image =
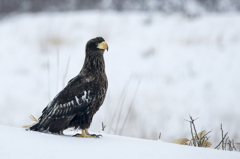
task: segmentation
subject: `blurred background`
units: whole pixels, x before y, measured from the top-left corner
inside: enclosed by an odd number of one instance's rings
[[[48,11],[52,12],[67,11],[92,10],[103,10],[126,11],[158,11],[166,13],[199,13],[208,12],[213,13],[213,12],[217,13],[221,12],[238,11],[240,10],[240,2],[237,0],[44,0],[40,1],[36,0],[1,0],[0,7],[1,13],[10,13],[15,12],[19,13],[24,12],[41,12]]]
[[[189,123],[183,119],[189,119],[189,114],[195,118],[199,118],[195,123],[198,131],[204,130],[208,131],[212,130],[210,140],[214,147],[220,142],[221,138],[220,124],[222,123],[224,132],[228,132],[228,136],[236,142],[240,142],[240,12],[240,1],[236,0],[41,0],[0,0],[0,71],[1,75],[0,82],[0,124],[19,127],[33,123],[28,116],[32,114],[38,118],[46,105],[67,83],[70,79],[78,74],[83,64],[84,58],[85,45],[88,40],[101,35],[109,45],[109,51],[105,53],[106,72],[109,80],[109,86],[107,96],[103,105],[94,117],[90,130],[95,132],[102,130],[102,122],[106,125],[105,132],[112,134],[157,140],[161,132],[161,140],[169,142],[182,137],[191,138]]]

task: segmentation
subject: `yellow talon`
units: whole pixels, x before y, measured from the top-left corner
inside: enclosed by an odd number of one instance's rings
[[[91,138],[98,138],[103,135],[90,134],[86,128],[86,130],[82,129],[81,128],[82,134],[77,134],[72,137],[78,137]]]

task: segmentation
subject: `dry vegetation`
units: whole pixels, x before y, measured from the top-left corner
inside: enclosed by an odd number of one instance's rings
[[[191,133],[192,138],[191,139],[185,138],[175,139],[177,140],[172,141],[172,143],[183,145],[185,145],[197,147],[210,147],[212,144],[209,140],[210,137],[208,135],[212,132],[210,131],[207,132],[204,130],[199,133],[197,132],[194,121],[198,119],[193,119],[190,115],[190,120],[185,120],[188,121],[190,123],[190,127]],[[231,141],[227,135],[228,133],[223,134],[222,123],[221,126],[222,139],[219,143],[215,148],[216,149],[228,150],[229,151],[240,151],[240,147],[239,148],[239,150],[237,150],[236,145],[238,146],[240,145],[240,143],[235,143],[233,139]]]

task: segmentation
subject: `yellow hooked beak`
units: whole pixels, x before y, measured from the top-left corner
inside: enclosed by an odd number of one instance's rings
[[[107,43],[103,41],[104,42],[99,43],[97,47],[97,48],[101,49],[105,49],[104,50],[106,49],[108,52],[108,47]]]

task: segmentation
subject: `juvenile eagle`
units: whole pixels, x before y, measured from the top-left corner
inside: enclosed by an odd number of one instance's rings
[[[105,49],[108,50],[108,45],[102,37],[98,37],[88,41],[86,45],[85,52],[85,60],[82,68],[78,75],[69,81],[66,87],[56,95],[54,99],[50,102],[42,112],[42,114],[39,118],[38,122],[28,128],[28,130],[51,133],[58,134],[63,134],[63,130],[73,127],[73,128],[82,130],[82,134],[77,134],[74,136],[81,137],[92,137],[96,138],[101,135],[89,134],[88,129],[92,121],[93,115],[98,111],[104,100],[106,95],[108,84],[107,75],[106,77],[105,68],[104,58],[103,56]]]

